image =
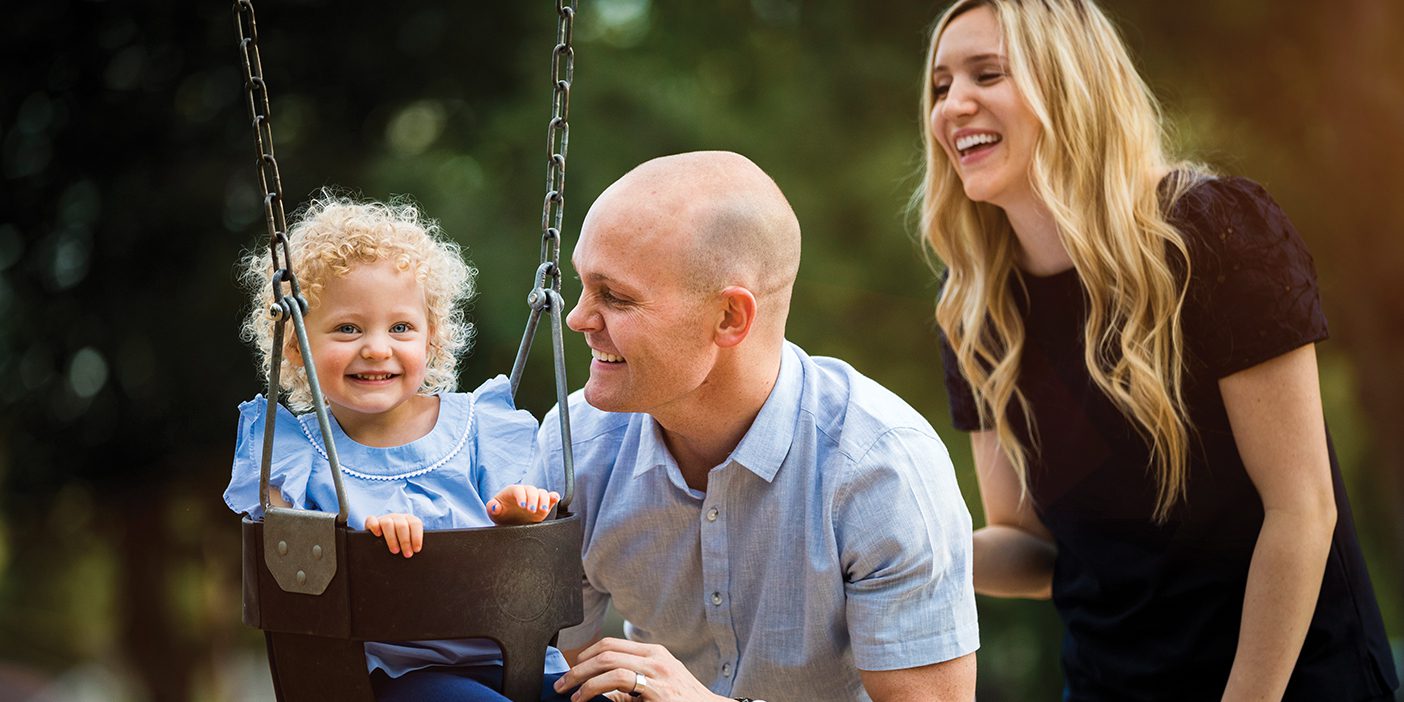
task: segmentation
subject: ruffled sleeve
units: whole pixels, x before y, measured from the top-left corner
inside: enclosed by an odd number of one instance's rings
[[[1211,180],[1187,193],[1176,207],[1177,223],[1186,232],[1191,254],[1191,276],[1184,313],[1187,347],[1194,358],[1217,379],[1254,366],[1298,347],[1327,338],[1327,325],[1321,304],[1312,257],[1286,214],[1261,186],[1249,180],[1235,177]]]
[[[528,411],[516,409],[510,390],[510,383],[506,376],[500,375],[487,381],[474,391],[474,410],[476,462],[474,478],[480,493],[485,500],[490,499],[506,486],[521,483],[543,487],[546,483],[539,470],[533,468],[535,445],[538,422]]]
[[[240,405],[231,478],[224,495],[225,502],[233,512],[247,514],[254,520],[262,520],[263,510],[259,495],[260,473],[267,401],[264,396],[259,395]],[[315,453],[306,439],[296,418],[285,408],[279,405],[275,420],[273,456],[270,469],[270,489],[280,489],[285,500],[293,507],[316,509],[317,505],[307,505],[307,487],[314,465],[325,471],[324,461]]]

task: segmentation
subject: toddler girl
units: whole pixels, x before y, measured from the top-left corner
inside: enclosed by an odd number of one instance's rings
[[[409,558],[422,549],[423,530],[540,522],[556,504],[558,495],[527,483],[545,478],[529,474],[537,424],[529,413],[515,409],[506,377],[497,376],[470,393],[455,393],[457,356],[468,347],[472,330],[460,307],[471,296],[474,271],[463,262],[459,249],[410,203],[361,203],[324,194],[313,202],[289,232],[291,264],[310,306],[305,321],[312,358],[332,419],[331,428],[341,463],[349,521],[384,539],[390,552]],[[495,643],[479,639],[364,644],[378,699],[423,699],[438,696],[469,700],[504,700],[490,686],[501,685],[501,652]],[[276,406],[275,449],[270,468],[270,499],[275,505],[334,512],[337,504],[334,485],[295,334],[287,329],[280,377],[292,412]],[[232,477],[224,496],[231,510],[262,519],[258,485],[267,399],[258,396],[241,405]],[[265,252],[244,259],[241,273],[253,297],[253,307],[243,326],[243,336],[257,346],[266,379],[272,357],[271,265]],[[554,647],[547,653],[543,699],[557,699],[551,685],[568,667]]]

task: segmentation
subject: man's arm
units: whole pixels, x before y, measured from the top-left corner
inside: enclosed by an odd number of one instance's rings
[[[976,655],[971,653],[961,657],[921,667],[886,671],[859,671],[865,688],[874,702],[907,702],[954,701],[965,702],[974,699],[976,675]]]
[[[845,579],[847,623],[855,661],[866,689],[875,700],[968,700],[973,696],[978,635],[971,571],[971,522],[946,451],[933,431],[910,427],[890,430],[847,470],[845,483],[835,492],[835,528]]]

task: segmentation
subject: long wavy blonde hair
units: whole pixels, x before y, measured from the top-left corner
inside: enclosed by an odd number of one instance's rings
[[[353,266],[385,260],[393,261],[400,271],[413,271],[424,293],[429,332],[426,372],[419,394],[454,391],[457,387],[457,359],[471,344],[473,329],[462,307],[472,297],[476,270],[464,262],[459,245],[445,237],[436,221],[426,218],[414,203],[403,198],[389,202],[359,201],[324,190],[296,215],[288,233],[291,264],[310,309],[317,309],[325,282],[331,277],[345,275]],[[273,302],[271,281],[274,271],[266,248],[247,251],[240,263],[241,279],[253,302],[243,324],[241,338],[255,346],[266,383],[271,369],[274,325],[268,311]],[[297,343],[291,329],[287,329],[280,368],[280,384],[287,393],[287,405],[296,413],[314,409],[306,370],[293,360],[292,348]]]
[[[932,72],[937,44],[952,19],[979,6],[991,8],[1000,27],[1011,79],[1042,127],[1029,162],[1032,191],[1047,207],[1086,292],[1089,311],[1084,330],[1086,368],[1094,382],[1131,421],[1149,444],[1158,485],[1155,519],[1162,522],[1185,493],[1191,428],[1182,393],[1183,340],[1180,314],[1186,291],[1189,258],[1181,233],[1165,218],[1170,205],[1208,172],[1202,166],[1169,160],[1158,104],[1137,71],[1113,24],[1091,0],[957,0],[942,16],[933,30],[923,73],[922,124],[928,125],[935,103]],[[928,126],[923,131],[927,166],[917,194],[925,240],[947,269],[947,278],[936,306],[936,318],[972,388],[984,426],[994,425],[999,444],[1027,490],[1028,453],[1037,451],[1037,434],[1027,402],[1017,383],[1025,335],[1011,278],[1017,274],[1018,241],[1002,208],[967,199],[958,174]],[[1034,445],[1025,448],[1014,432],[1008,412],[1011,402],[1018,402]]]

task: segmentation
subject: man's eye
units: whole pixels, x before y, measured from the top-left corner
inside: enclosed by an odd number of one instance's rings
[[[402,334],[409,333],[413,328],[407,323],[402,322],[394,325],[390,328],[391,333],[398,334]]]

